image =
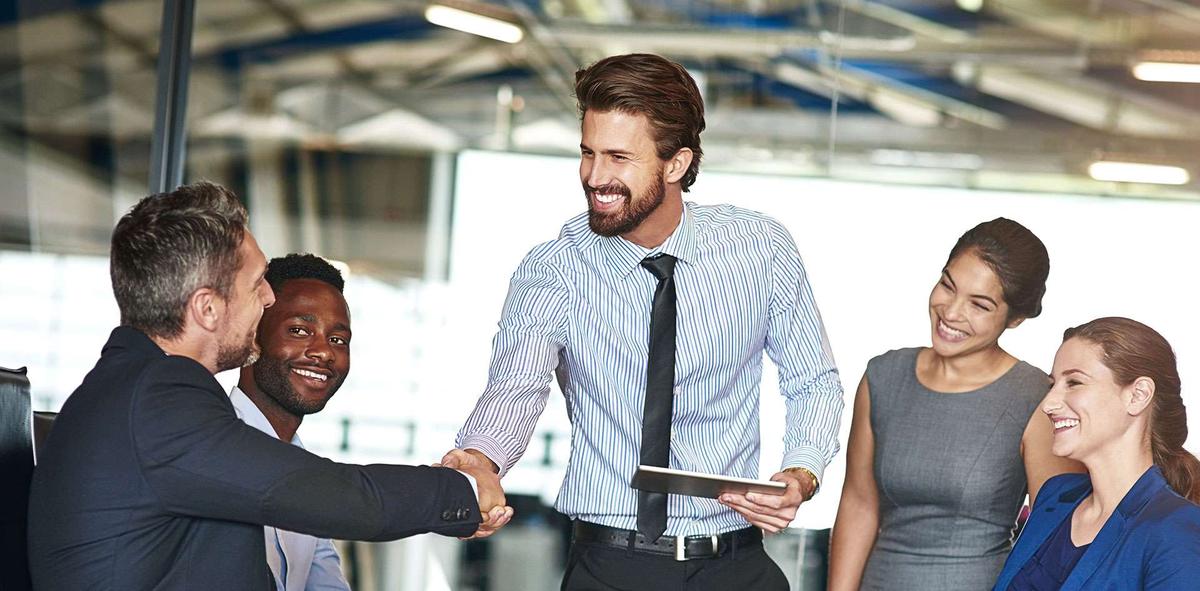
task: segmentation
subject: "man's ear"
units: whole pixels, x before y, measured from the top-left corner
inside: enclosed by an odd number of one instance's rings
[[[1148,409],[1152,403],[1155,390],[1155,383],[1150,377],[1138,377],[1131,385],[1127,387],[1127,399],[1126,401],[1127,411],[1131,416],[1135,416],[1139,415]]]
[[[226,301],[212,288],[205,287],[196,290],[188,298],[185,315],[185,324],[189,321],[207,331],[214,332],[220,327],[226,310]]]
[[[692,163],[694,155],[690,148],[685,147],[679,149],[666,163],[664,178],[665,182],[670,183],[679,183]]]
[[[1007,323],[1006,328],[1011,329],[1015,328],[1021,324],[1026,318],[1018,316],[1012,320]]]

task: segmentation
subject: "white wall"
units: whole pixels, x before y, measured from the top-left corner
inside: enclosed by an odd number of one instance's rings
[[[854,390],[870,357],[893,348],[928,345],[927,297],[957,237],[975,224],[1001,215],[1017,220],[1035,232],[1048,246],[1052,267],[1042,315],[1005,334],[1001,344],[1017,356],[1048,371],[1064,329],[1103,315],[1127,315],[1158,329],[1175,347],[1194,426],[1200,424],[1200,335],[1200,309],[1195,302],[1200,282],[1193,259],[1200,250],[1200,203],[974,191],[959,189],[880,185],[812,179],[702,172],[687,199],[702,203],[731,203],[770,214],[790,228],[804,259],[847,390],[842,442],[847,435]],[[511,273],[532,245],[555,238],[564,220],[586,209],[574,159],[484,152],[464,152],[458,162],[451,251],[451,292],[461,296],[453,325],[460,365],[453,390],[479,394],[485,381],[491,341]],[[804,507],[795,524],[810,527],[831,526],[843,472],[844,455],[840,454],[826,473],[824,492]],[[782,455],[782,424],[763,420],[762,475],[773,474]],[[764,417],[783,416],[773,373],[764,380],[762,404]],[[561,395],[556,392],[540,428],[566,431]],[[475,401],[469,395],[460,402],[463,417]],[[1200,449],[1194,436],[1190,448]]]

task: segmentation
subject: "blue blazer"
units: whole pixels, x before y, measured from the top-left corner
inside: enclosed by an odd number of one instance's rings
[[[1126,495],[1079,560],[1059,591],[1092,590],[1171,590],[1200,589],[1200,507],[1183,498],[1170,489],[1158,467],[1153,466],[1143,474]],[[1054,531],[1091,492],[1090,478],[1085,474],[1064,474],[1049,479],[1040,491],[1027,524],[1007,560],[993,591],[1007,591],[1012,580]]]

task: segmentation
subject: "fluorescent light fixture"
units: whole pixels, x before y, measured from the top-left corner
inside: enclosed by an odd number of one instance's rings
[[[1132,73],[1137,79],[1145,81],[1162,82],[1200,83],[1200,64],[1193,63],[1143,61],[1135,64],[1132,68]]]
[[[873,164],[884,166],[932,168],[939,168],[961,170],[978,170],[982,168],[984,163],[982,157],[976,154],[947,152],[943,153],[914,151],[890,149],[876,149],[869,153],[868,160]]]
[[[509,43],[517,43],[523,38],[524,34],[521,28],[509,22],[471,12],[436,4],[427,7],[424,16],[430,23],[468,33]]]
[[[1088,168],[1088,173],[1095,180],[1103,181],[1175,185],[1182,185],[1190,182],[1190,176],[1187,170],[1181,167],[1131,162],[1109,161],[1095,161]]]
[[[985,0],[957,0],[957,4],[962,10],[972,12],[979,12],[982,8]]]

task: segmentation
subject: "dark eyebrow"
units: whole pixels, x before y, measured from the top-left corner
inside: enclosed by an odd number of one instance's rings
[[[1091,376],[1085,372],[1079,369],[1068,369],[1061,373],[1064,378],[1065,376],[1077,373],[1090,378]]]
[[[973,294],[969,297],[983,299],[989,302],[994,306],[999,306],[998,302],[989,296],[984,294]],[[957,289],[957,287],[952,277],[949,272],[948,268],[942,270],[943,275],[950,283],[952,288]]]
[[[631,156],[634,154],[632,151],[617,149],[610,149],[608,150],[601,150],[600,153],[610,155],[618,155]],[[591,151],[596,152],[593,150],[581,142],[580,147],[581,150]]]
[[[951,287],[956,288],[956,284],[953,279],[949,272],[948,268],[944,268],[942,272],[943,277],[950,283]]]
[[[309,314],[299,314],[293,317],[309,323],[316,323],[317,319],[315,315]],[[338,331],[343,331],[347,333],[352,333],[350,327],[346,324],[339,322],[333,325],[332,329]]]
[[[994,306],[998,307],[998,303],[994,299],[989,296],[981,294],[974,294],[970,297],[974,298],[978,298],[983,299],[989,302]]]

